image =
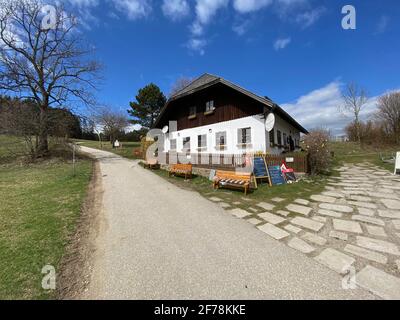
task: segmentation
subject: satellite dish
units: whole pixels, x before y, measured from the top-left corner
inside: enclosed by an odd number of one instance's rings
[[[166,134],[167,132],[168,134],[169,127],[168,126],[164,126],[162,130],[162,133]]]
[[[275,125],[275,115],[272,113],[270,113],[266,119],[265,124],[265,128],[267,132],[271,132],[273,129]]]

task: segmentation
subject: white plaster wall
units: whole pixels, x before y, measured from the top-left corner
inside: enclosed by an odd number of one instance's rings
[[[283,143],[283,134],[286,133],[287,137],[292,136],[293,140],[297,139],[298,143],[300,140],[300,131],[281,118],[279,116],[275,115],[276,121],[274,129],[275,141],[276,144],[278,140],[277,137],[277,132],[279,129],[282,133],[282,145]],[[269,133],[267,131],[266,138],[267,153],[274,154],[280,154],[283,152],[284,148],[280,148],[276,147],[271,148],[270,144]]]
[[[246,152],[244,151],[250,152],[261,151],[265,152],[266,148],[266,140],[267,132],[265,131],[263,115],[255,115],[257,116],[252,116],[214,124],[206,126],[199,127],[173,132],[165,139],[165,150],[170,152],[170,139],[177,139],[177,152],[182,152],[183,146],[183,140],[186,136],[191,138],[191,153],[198,153],[198,135],[207,135],[207,149],[200,153],[238,154]],[[238,145],[238,129],[249,127],[251,128],[251,148],[247,149],[240,148]],[[226,132],[226,142],[227,148],[224,150],[220,150],[216,148],[216,132]]]

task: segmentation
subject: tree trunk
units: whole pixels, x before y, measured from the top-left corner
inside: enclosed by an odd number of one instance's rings
[[[40,107],[39,128],[39,135],[38,137],[39,139],[37,151],[37,157],[42,157],[48,154],[49,150],[48,141],[48,119],[47,108],[45,107]]]

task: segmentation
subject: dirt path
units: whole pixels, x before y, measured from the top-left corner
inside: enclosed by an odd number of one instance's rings
[[[194,193],[180,189],[141,167],[137,163],[106,152],[82,147],[83,151],[97,157],[102,175],[103,204],[98,236],[95,241],[95,251],[90,286],[81,298],[88,299],[374,299],[374,296],[363,290],[342,290],[342,277],[336,273],[277,241],[271,239],[248,223],[234,217],[215,204]]]

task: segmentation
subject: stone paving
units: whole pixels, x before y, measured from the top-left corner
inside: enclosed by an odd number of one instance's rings
[[[341,176],[330,178],[324,191],[320,194],[313,195],[308,199],[297,199],[283,210],[275,210],[276,204],[282,202],[283,198],[274,198],[271,203],[261,202],[255,206],[263,209],[256,214],[240,209],[231,210],[232,214],[253,224],[268,236],[285,243],[290,247],[305,254],[331,269],[341,274],[346,274],[351,271],[351,266],[356,273],[355,280],[357,285],[366,289],[384,299],[400,299],[400,179],[387,171],[369,164],[343,166],[337,169]]]

